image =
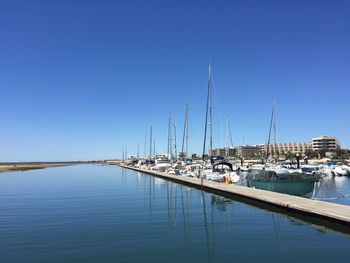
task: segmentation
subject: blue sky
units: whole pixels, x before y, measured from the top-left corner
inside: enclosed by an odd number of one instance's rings
[[[344,147],[350,147],[349,99],[350,95],[350,1],[344,1],[171,1],[0,1],[0,88],[1,94],[0,161],[37,161],[102,159],[120,157],[122,147],[128,147],[128,153],[135,153],[139,142],[142,154],[146,129],[153,125],[157,152],[166,152],[168,112],[171,112],[181,135],[184,118],[184,104],[189,103],[190,151],[200,153],[203,140],[208,63],[212,62],[214,81],[214,147],[228,144],[225,125],[226,118],[230,121],[234,145],[242,144],[243,136],[246,144],[263,143],[267,138],[270,113],[273,100],[277,103],[277,138],[278,142],[310,141],[312,137],[324,134],[338,137]]]

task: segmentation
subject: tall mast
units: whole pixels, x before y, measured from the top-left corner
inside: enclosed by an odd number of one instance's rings
[[[233,147],[233,142],[231,132],[229,121],[227,118],[227,131],[231,147]]]
[[[210,69],[209,72],[210,89],[209,106],[209,119],[210,123],[207,125],[210,125],[210,145],[209,154],[211,157],[213,146],[213,142],[212,125],[213,127],[212,118],[212,75],[211,68],[208,69]]]
[[[171,115],[169,112],[168,127],[168,158],[171,159],[172,157],[172,142],[171,144],[172,139],[171,128],[172,130],[171,123]]]
[[[276,123],[275,118],[273,122],[274,133],[274,137],[273,138],[275,146],[277,142],[276,133]]]
[[[152,156],[152,126],[150,126],[150,152],[149,157],[151,160]]]
[[[276,150],[276,140],[277,142],[276,135],[276,124],[275,119],[274,117],[273,126],[274,132],[273,139],[274,143],[273,141],[274,148],[273,146],[274,152],[274,156],[275,158],[277,157],[276,153],[277,155]]]
[[[183,133],[182,142],[182,146],[181,151],[182,155],[186,158],[188,157],[188,104],[186,104],[185,107],[185,119]],[[186,139],[186,146],[185,143],[185,137]],[[184,148],[185,147],[187,148]]]
[[[144,158],[148,157],[147,156],[147,128],[145,134],[144,149]]]
[[[185,140],[186,128],[186,113],[187,103],[185,106],[185,115],[184,126],[183,130],[182,143],[181,151],[182,157],[185,157],[186,155],[184,151]]]
[[[186,151],[185,151],[186,153],[185,157],[188,158],[188,104],[186,104]]]
[[[274,113],[275,104],[273,103],[271,116],[269,130],[268,138],[267,147],[265,159],[265,162],[269,157],[269,148],[271,137],[271,132],[273,123]]]
[[[155,138],[153,141],[153,156],[157,155],[154,153],[156,152],[155,149]]]
[[[137,160],[139,157],[139,144],[138,142],[137,151]]]
[[[274,101],[274,118],[273,122],[274,134],[274,152],[275,158],[278,158],[278,154],[276,150],[277,148],[277,141],[276,126],[276,105]]]
[[[177,160],[177,147],[176,143],[177,145],[176,138],[176,124],[175,123],[173,124],[174,130],[174,146],[175,156],[175,160]]]
[[[127,148],[126,147],[124,148],[123,146],[122,151],[122,159],[123,161],[127,160]]]
[[[170,160],[170,144],[169,146],[170,134],[169,126],[170,120],[170,114],[169,112],[168,119],[168,133],[167,148],[167,156]]]
[[[206,109],[205,126],[204,137],[203,148],[203,152],[202,157],[203,159],[206,151],[206,139],[207,131],[208,121],[208,117],[209,99],[211,91],[211,66],[209,63],[209,70],[208,85],[207,98]]]

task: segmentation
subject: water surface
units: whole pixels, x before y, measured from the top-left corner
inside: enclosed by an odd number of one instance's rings
[[[288,216],[204,192],[144,174],[111,166],[87,165],[80,165],[22,172],[5,173],[0,175],[0,248],[1,262],[185,262],[297,262],[323,262],[340,261],[345,262],[349,260],[350,236]]]

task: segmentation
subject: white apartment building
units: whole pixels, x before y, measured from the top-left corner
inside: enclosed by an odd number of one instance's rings
[[[269,156],[272,157],[276,157],[286,155],[287,153],[298,154],[305,156],[308,150],[314,151],[318,151],[333,152],[340,148],[340,142],[336,138],[327,136],[320,136],[320,137],[312,139],[312,142],[281,143],[268,145],[262,144],[251,146],[246,145],[235,147],[229,147],[219,148],[213,149],[211,154],[214,156],[223,156],[227,157],[238,156],[256,156],[260,153],[266,153],[268,146]]]
[[[268,149],[271,156],[280,156],[289,153],[305,155],[306,150],[312,150],[312,143],[302,142],[298,142],[296,143],[286,143],[270,144],[268,145],[269,149]],[[262,152],[267,150],[267,144],[265,147],[265,144],[260,144],[259,146]]]

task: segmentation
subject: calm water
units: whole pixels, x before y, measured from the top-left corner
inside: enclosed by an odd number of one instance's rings
[[[333,262],[348,262],[350,257],[350,236],[288,216],[210,194],[132,171],[110,166],[81,165],[23,172],[0,173],[0,262],[185,262]]]
[[[316,198],[329,202],[333,202],[345,205],[350,205],[350,176],[329,176],[324,178],[323,178],[321,182],[318,183],[316,193]]]

